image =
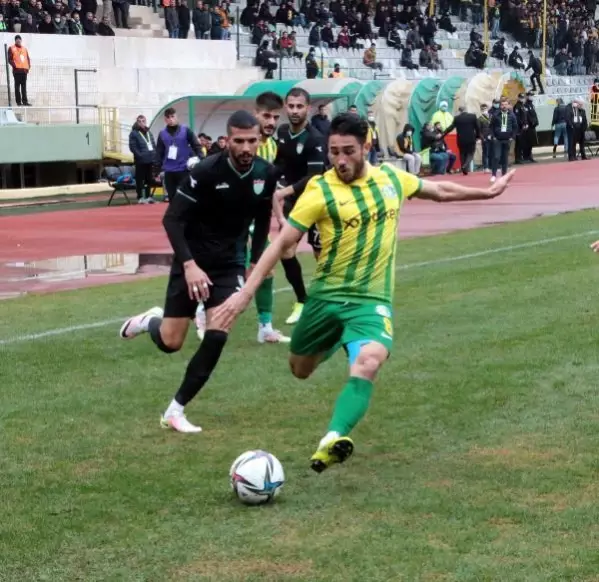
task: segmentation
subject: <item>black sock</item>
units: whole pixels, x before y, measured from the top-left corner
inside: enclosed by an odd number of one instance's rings
[[[294,257],[287,259],[282,259],[281,261],[288,281],[292,287],[298,303],[305,303],[306,299],[306,291],[303,280],[301,264],[295,255]]]
[[[162,339],[160,331],[160,327],[162,322],[162,318],[158,317],[152,317],[148,323],[148,331],[152,340],[159,349],[163,352],[168,354],[173,353],[179,350],[171,348],[164,343]]]
[[[182,383],[175,397],[176,402],[183,406],[192,400],[201,389],[207,381],[218,362],[225,344],[228,336],[227,332],[216,330],[207,330],[200,346],[192,358],[189,363]]]

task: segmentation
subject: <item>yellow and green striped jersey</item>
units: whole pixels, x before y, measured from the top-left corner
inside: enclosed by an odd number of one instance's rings
[[[273,137],[268,137],[266,140],[261,142],[258,148],[257,155],[261,157],[271,163],[273,163],[277,155],[277,144]]]
[[[395,285],[395,256],[399,216],[402,202],[420,191],[422,183],[419,178],[386,164],[376,167],[366,165],[368,169],[365,176],[349,184],[342,182],[333,169],[311,179],[290,214],[289,223],[305,233],[315,223],[320,233],[322,249],[308,295],[335,301],[350,301],[354,303],[391,303]]]

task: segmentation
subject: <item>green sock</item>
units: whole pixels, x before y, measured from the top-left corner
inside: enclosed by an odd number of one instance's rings
[[[272,323],[272,315],[274,299],[273,287],[274,281],[274,277],[267,277],[262,283],[256,292],[255,301],[258,314],[259,323],[263,325]]]
[[[328,430],[330,432],[336,432],[343,436],[348,435],[366,413],[372,393],[373,385],[371,381],[365,379],[354,377],[350,377],[343,389],[336,402]]]

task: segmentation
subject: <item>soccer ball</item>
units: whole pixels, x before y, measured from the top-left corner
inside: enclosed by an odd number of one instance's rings
[[[283,468],[280,462],[274,455],[262,450],[252,450],[242,454],[234,461],[230,469],[230,482],[233,490],[240,501],[247,505],[258,505],[270,502],[277,496],[284,483],[285,479]]]

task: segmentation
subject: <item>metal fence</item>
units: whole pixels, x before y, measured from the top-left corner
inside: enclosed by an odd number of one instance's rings
[[[83,106],[91,107],[97,105],[99,96],[97,75],[98,63],[96,58],[81,58],[75,61],[71,58],[67,60],[54,59],[33,55],[32,59],[34,64],[27,77],[27,91],[28,99],[35,107],[46,108],[76,107]],[[11,68],[8,62],[8,46],[4,44],[4,66],[0,66],[0,106],[15,106],[14,85]]]

